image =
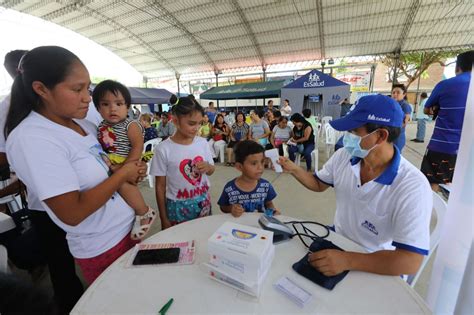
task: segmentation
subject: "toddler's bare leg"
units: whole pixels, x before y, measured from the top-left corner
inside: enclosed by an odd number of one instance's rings
[[[145,202],[143,197],[138,187],[126,182],[120,188],[118,192],[131,208],[135,210],[136,215],[143,215],[147,213],[148,207]]]

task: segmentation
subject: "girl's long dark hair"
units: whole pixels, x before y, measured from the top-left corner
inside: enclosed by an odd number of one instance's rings
[[[41,46],[30,51],[24,55],[18,67],[18,74],[15,78],[12,87],[10,98],[10,105],[4,129],[5,139],[33,110],[37,111],[42,106],[41,99],[32,88],[32,83],[36,81],[42,82],[48,89],[52,89],[59,83],[63,82],[65,78],[69,73],[72,64],[80,61],[78,57],[66,49],[56,46]]]

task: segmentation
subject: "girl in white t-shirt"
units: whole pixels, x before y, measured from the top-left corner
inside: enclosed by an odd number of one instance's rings
[[[130,233],[134,219],[134,212],[117,192],[124,183],[137,184],[146,174],[146,164],[142,162],[128,163],[109,176],[109,169],[99,155],[104,154],[96,136],[96,126],[85,120],[91,98],[89,92],[90,80],[89,73],[78,57],[66,49],[55,46],[45,46],[35,48],[23,56],[19,69],[19,73],[12,86],[11,104],[5,127],[7,138],[6,148],[8,159],[18,176],[27,185],[30,202],[41,203],[53,222],[66,232],[69,249],[82,271],[85,280],[90,284],[117,258],[134,246],[135,242],[131,240]]]
[[[156,176],[156,197],[163,230],[176,224],[211,214],[210,187],[208,176],[214,173],[215,168],[211,152],[206,140],[197,134],[203,120],[204,110],[199,104],[186,97],[177,98],[173,95],[169,103],[177,103],[172,107],[173,122],[176,127],[175,134],[156,146],[151,166],[150,174]]]

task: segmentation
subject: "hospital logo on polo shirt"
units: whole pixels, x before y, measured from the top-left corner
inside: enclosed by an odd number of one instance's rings
[[[371,232],[376,235],[380,234],[379,233],[376,228],[373,224],[366,220],[360,225],[363,227],[367,229]]]

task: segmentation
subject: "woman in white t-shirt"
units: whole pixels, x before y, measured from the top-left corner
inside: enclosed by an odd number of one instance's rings
[[[197,136],[204,114],[204,110],[197,102],[193,102],[189,97],[180,97],[178,103],[172,107],[173,122],[176,127],[176,131],[173,136],[158,144],[155,148],[150,171],[150,175],[156,176],[155,190],[162,227],[164,229],[183,222],[211,214],[210,187],[208,176],[212,174],[215,169],[211,151],[209,146],[204,138]],[[176,103],[176,96],[173,95],[169,103]]]
[[[291,115],[292,111],[292,109],[289,104],[289,100],[285,98],[284,103],[280,110],[282,115],[282,116],[289,117]]]
[[[109,169],[101,157],[104,153],[96,137],[96,127],[85,119],[91,99],[89,92],[90,78],[87,70],[78,57],[66,49],[55,46],[44,46],[33,49],[24,56],[19,67],[19,74],[15,79],[12,87],[11,104],[6,124],[7,143],[6,148],[8,159],[20,178],[27,186],[29,193],[29,200],[42,204],[53,221],[66,232],[70,250],[82,270],[85,280],[90,284],[115,260],[135,244],[130,238],[130,233],[134,219],[134,212],[116,191],[126,182],[136,184],[146,173],[146,166],[143,162],[128,163],[109,176]]]

